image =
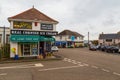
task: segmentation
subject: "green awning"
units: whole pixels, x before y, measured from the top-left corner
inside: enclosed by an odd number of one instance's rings
[[[51,36],[40,36],[39,41],[56,41],[54,40],[56,39]]]
[[[46,41],[46,42],[49,41],[56,41],[54,40],[56,39],[51,36],[45,36],[31,35],[11,35],[10,38],[11,41],[14,42],[33,42]]]

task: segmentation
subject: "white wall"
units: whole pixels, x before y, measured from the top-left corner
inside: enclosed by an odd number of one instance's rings
[[[71,40],[67,34],[66,36],[62,36],[62,39],[60,39],[60,36],[57,36],[55,37],[56,41],[71,41]],[[78,38],[73,41],[79,41],[77,42],[82,41],[83,41],[83,38],[81,37],[76,37]]]
[[[37,26],[35,26],[35,22],[32,22],[32,30],[40,30],[40,23],[38,21]]]

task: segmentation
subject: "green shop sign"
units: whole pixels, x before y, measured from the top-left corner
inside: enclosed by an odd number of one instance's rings
[[[55,41],[55,39],[53,37],[49,36],[45,36],[31,35],[11,35],[10,38],[11,41],[14,42],[32,42],[45,41]]]

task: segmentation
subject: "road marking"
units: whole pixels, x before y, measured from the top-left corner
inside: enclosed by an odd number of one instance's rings
[[[85,66],[81,64],[77,64],[82,67],[83,66]]]
[[[100,69],[105,72],[111,72],[109,70],[105,69]]]
[[[0,76],[8,75],[7,74],[7,73],[1,73]]]
[[[51,68],[38,70],[39,71],[44,71],[57,70],[64,69],[77,68],[82,66],[68,66],[66,67],[61,67]]]
[[[42,67],[45,66],[40,63],[34,65],[37,67]]]
[[[76,62],[71,62],[74,64],[79,64]]]
[[[36,63],[38,64],[33,64],[21,65],[14,66],[4,67],[0,67],[0,69],[8,69],[21,68],[29,68],[38,67],[42,67],[44,66],[40,63]]]
[[[79,64],[81,64],[81,62],[76,62]]]
[[[115,75],[120,76],[120,73],[114,72],[112,73]]]
[[[98,69],[98,67],[96,66],[90,66],[93,68]]]
[[[84,66],[89,66],[89,64],[83,63]]]

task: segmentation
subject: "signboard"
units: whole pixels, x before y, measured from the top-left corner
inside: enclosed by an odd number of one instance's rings
[[[20,35],[11,35],[10,38],[10,40],[14,42],[14,41],[17,42],[38,42],[39,40],[39,36],[32,36]]]
[[[41,26],[41,30],[53,30],[53,24],[46,24],[42,23]]]
[[[71,36],[71,41],[74,41],[75,40],[75,36]]]
[[[11,34],[14,35],[37,35],[50,36],[54,36],[58,34],[58,32],[54,31],[34,31],[22,30],[11,30]]]
[[[32,29],[32,22],[22,22],[14,21],[13,24],[13,28],[16,29]]]

